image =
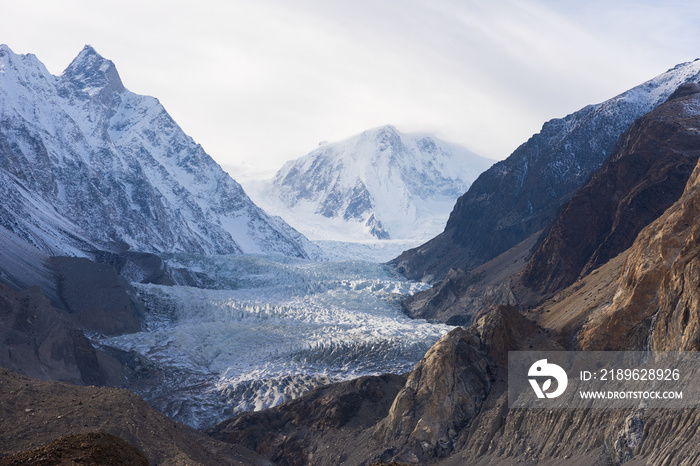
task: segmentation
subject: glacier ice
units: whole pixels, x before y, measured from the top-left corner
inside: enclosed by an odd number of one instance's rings
[[[400,297],[425,289],[425,284],[407,281],[382,264],[357,261],[315,262],[279,256],[211,256],[177,255],[169,258],[170,266],[181,266],[210,275],[226,289],[206,289],[175,286],[137,285],[141,298],[150,310],[147,330],[134,334],[102,339],[102,344],[137,352],[162,366],[173,382],[141,395],[151,403],[174,418],[197,427],[207,426],[238,412],[269,407],[302,394],[318,385],[371,374],[407,372],[450,327],[407,318],[400,310]]]

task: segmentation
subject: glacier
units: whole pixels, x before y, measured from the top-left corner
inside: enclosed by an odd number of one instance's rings
[[[400,301],[404,297],[426,288],[426,284],[405,280],[383,264],[361,261],[335,261],[317,262],[282,256],[244,255],[205,256],[179,254],[168,257],[169,267],[183,267],[208,276],[220,289],[135,284],[140,298],[149,311],[146,330],[138,333],[109,338],[93,336],[100,344],[138,353],[163,371],[165,383],[134,389],[150,403],[173,418],[198,428],[207,427],[239,412],[266,408],[298,396],[319,385],[372,374],[408,372],[425,355],[425,351],[452,327],[409,318],[400,311]]]

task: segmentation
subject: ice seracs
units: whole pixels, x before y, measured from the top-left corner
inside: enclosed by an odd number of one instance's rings
[[[279,218],[271,217],[252,202],[241,187],[194,141],[176,124],[157,99],[132,93],[125,88],[114,64],[87,45],[60,76],[52,76],[34,55],[16,55],[5,45],[0,50],[0,189],[3,201],[0,207],[0,225],[49,254],[72,254],[90,248],[107,248],[115,244],[149,252],[190,252],[207,254],[266,253],[306,258],[319,256],[319,249]]]

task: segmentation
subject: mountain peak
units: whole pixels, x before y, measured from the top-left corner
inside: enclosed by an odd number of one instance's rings
[[[380,135],[385,134],[398,134],[398,131],[396,127],[390,124],[386,124],[381,126],[370,129],[364,132],[364,134]]]
[[[125,90],[120,77],[113,62],[104,58],[90,45],[86,45],[83,49],[65,70],[62,77],[88,93],[92,96],[104,92],[121,92]]]
[[[460,147],[424,134],[402,133],[390,124],[370,129],[336,142],[325,144],[302,157],[287,163],[276,174],[264,196],[268,196],[270,209],[275,211],[301,231],[320,239],[340,238],[349,242],[367,238],[388,239],[408,239],[425,238],[442,229],[456,199],[465,192],[473,180],[494,162],[479,157]]]

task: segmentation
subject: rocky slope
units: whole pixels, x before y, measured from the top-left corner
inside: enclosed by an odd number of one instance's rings
[[[82,434],[73,434],[62,437],[45,446],[26,451],[19,452],[7,457],[0,457],[0,465],[7,466],[18,466],[28,464],[44,466],[53,465],[83,464],[87,465],[126,464],[137,466],[148,466],[148,460],[141,451],[123,439],[103,432],[90,432]]]
[[[18,293],[0,283],[0,314],[3,324],[0,330],[0,366],[14,370],[35,378],[55,380],[84,385],[101,385],[124,386],[127,378],[131,375],[129,369],[125,367],[114,357],[94,347],[78,325],[73,320],[71,316],[53,307],[36,286]]]
[[[641,231],[628,253],[619,275],[616,294],[609,305],[592,312],[584,325],[578,338],[581,349],[601,348],[605,349],[646,348],[662,351],[698,351],[700,347],[700,300],[697,271],[699,266],[700,248],[698,241],[700,225],[697,220],[700,213],[700,167],[696,166],[681,198],[661,216]]]
[[[450,269],[446,277],[429,289],[414,294],[402,300],[402,309],[409,317],[447,323],[449,325],[469,326],[481,311],[500,304],[521,305],[527,298],[537,301],[540,295],[535,293],[521,285],[521,276],[532,254],[532,249],[536,244],[539,234],[537,233],[497,257],[474,269],[466,272],[461,269]]]
[[[36,454],[35,448],[49,444],[62,437],[58,444],[44,448],[44,452],[56,451],[55,446],[62,447],[61,454],[66,454],[66,448],[74,443],[68,435],[74,434],[88,440],[93,436],[89,433],[102,432],[123,440],[106,439],[112,444],[109,450],[114,454],[115,443],[125,450],[130,450],[130,457],[138,457],[131,448],[123,446],[124,441],[142,452],[150,464],[255,465],[267,465],[271,464],[248,450],[216,441],[193,429],[173,421],[151,408],[140,398],[126,390],[92,387],[82,387],[57,382],[39,381],[22,376],[5,369],[0,369],[0,419],[0,455],[17,454],[14,458],[0,458],[0,464],[19,464],[15,462]],[[89,448],[94,453],[98,453],[100,448]]]
[[[15,55],[6,45],[0,47],[0,198],[0,225],[48,255],[85,255],[84,251],[128,246],[135,250],[151,252],[178,251],[202,253],[274,253],[300,257],[316,256],[319,252],[301,235],[279,219],[271,217],[251,202],[239,184],[229,177],[200,146],[184,133],[155,98],[136,95],[125,88],[113,63],[87,45],[60,76],[52,76],[34,55]]]
[[[311,238],[356,241],[363,239],[427,239],[441,231],[456,199],[467,190],[476,177],[494,163],[490,160],[479,157],[464,148],[425,134],[402,133],[391,125],[372,129],[338,142],[322,144],[319,148],[300,158],[286,163],[262,191],[260,200],[266,208],[283,216],[294,226]]]
[[[451,268],[469,270],[495,257],[545,227],[557,208],[573,194],[603,162],[610,154],[619,136],[637,119],[662,103],[682,84],[697,81],[700,77],[700,60],[680,65],[649,81],[603,103],[586,107],[562,119],[551,120],[543,125],[542,130],[521,146],[505,160],[496,164],[480,176],[463,196],[459,198],[443,232],[425,244],[404,253],[392,262],[406,277],[434,282],[443,278]]]
[[[678,89],[665,103],[635,122],[629,130],[621,136],[611,156],[583,187],[564,205],[544,234],[523,275],[524,284],[541,292],[550,293],[560,290],[630,247],[640,230],[658,217],[680,197],[700,155],[700,135],[696,132],[700,124],[700,84],[688,84]]]
[[[572,197],[558,210],[542,233],[534,235],[488,262],[470,271],[451,270],[444,279],[430,289],[411,296],[403,304],[405,312],[412,317],[425,318],[458,324],[467,324],[484,307],[501,303],[523,306],[534,305],[571,284],[630,247],[640,230],[658,217],[679,198],[700,155],[700,142],[696,129],[700,124],[700,85],[688,84],[680,87],[667,101],[635,122],[620,138],[610,157]]]
[[[212,437],[228,442],[245,445],[280,465],[291,465],[360,463],[368,451],[357,438],[359,437],[366,441],[371,440],[368,429],[388,414],[392,402],[406,380],[406,376],[390,375],[362,377],[352,381],[318,387],[302,397],[271,409],[243,414],[233,420],[221,423],[207,431]]]

